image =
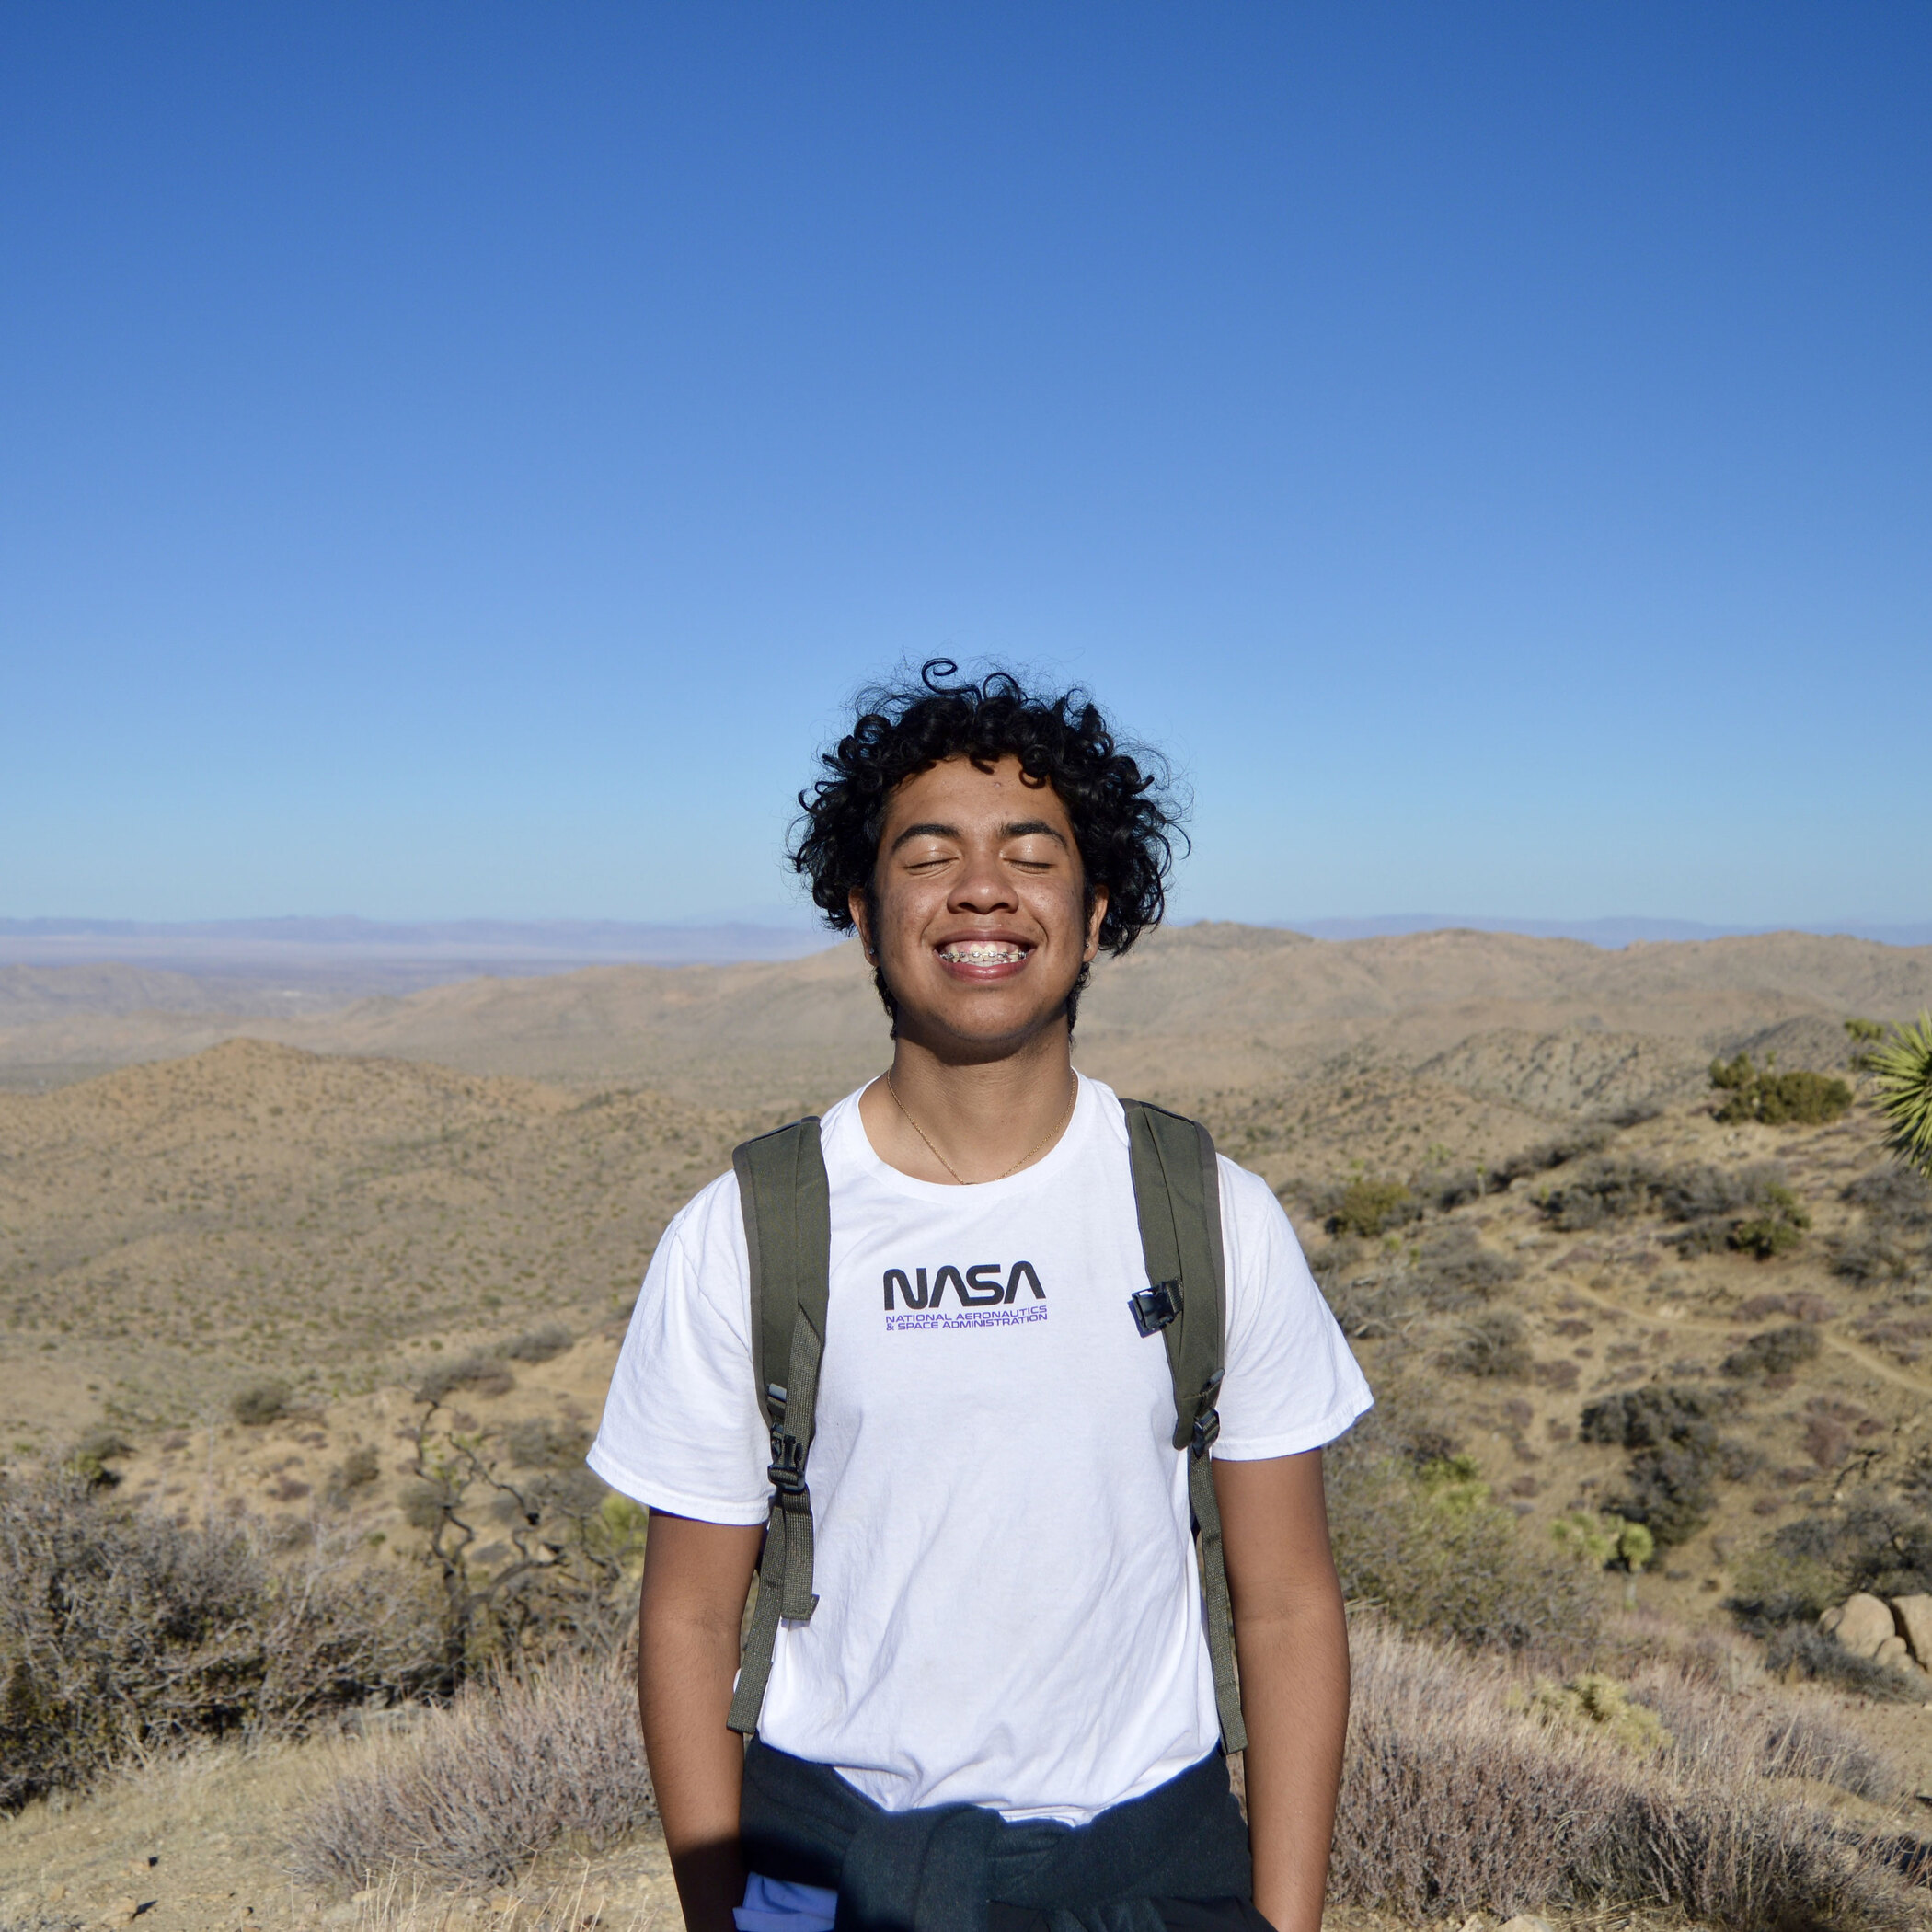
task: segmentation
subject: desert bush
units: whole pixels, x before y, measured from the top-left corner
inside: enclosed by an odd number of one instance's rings
[[[305,1811],[291,1847],[296,1875],[310,1882],[346,1881],[362,1886],[392,1867],[420,1866],[447,1880],[477,1888],[507,1881],[535,1855],[569,1837],[589,1850],[602,1849],[655,1817],[655,1806],[639,1736],[634,1680],[622,1662],[590,1663],[563,1655],[538,1671],[479,1681],[410,1734],[365,1746],[362,1763],[346,1771]]]
[[[1667,1443],[1634,1454],[1627,1466],[1624,1489],[1611,1501],[1611,1508],[1649,1529],[1659,1549],[1668,1549],[1686,1542],[1708,1522],[1715,1505],[1715,1461],[1703,1443]]]
[[[1844,1080],[1809,1071],[1775,1072],[1775,1054],[1761,1070],[1746,1052],[1741,1052],[1732,1061],[1713,1060],[1708,1073],[1712,1087],[1728,1096],[1716,1109],[1716,1119],[1726,1123],[1753,1120],[1768,1125],[1824,1123],[1841,1117],[1852,1104],[1852,1090]]]
[[[514,1388],[514,1378],[502,1361],[496,1356],[478,1352],[432,1366],[424,1376],[414,1394],[419,1402],[440,1403],[459,1390],[467,1390],[480,1396],[494,1397],[505,1394]]]
[[[63,1459],[66,1467],[94,1486],[111,1487],[119,1483],[121,1478],[110,1466],[112,1462],[132,1454],[132,1446],[118,1432],[109,1427],[103,1426],[88,1431],[75,1443]]]
[[[1493,1309],[1478,1315],[1468,1321],[1443,1357],[1444,1366],[1478,1377],[1519,1379],[1528,1374],[1532,1363],[1524,1319],[1512,1309]]]
[[[513,1466],[522,1468],[574,1467],[581,1465],[592,1441],[587,1431],[574,1425],[563,1424],[547,1416],[529,1419],[513,1423],[504,1432],[504,1446]]]
[[[1841,1199],[1861,1211],[1859,1224],[1831,1242],[1831,1266],[1836,1274],[1868,1286],[1885,1280],[1903,1280],[1932,1269],[1932,1181],[1907,1167],[1887,1167],[1858,1178],[1843,1189]]]
[[[1764,1640],[1765,1668],[1885,1699],[1922,1699],[1921,1678],[1855,1655],[1817,1626],[1821,1614],[1857,1591],[1887,1598],[1932,1592],[1932,1516],[1911,1500],[1868,1493],[1862,1501],[1841,1509],[1811,1513],[1781,1526],[1738,1563],[1735,1592],[1724,1604],[1744,1632]]]
[[[1344,1332],[1352,1339],[1377,1339],[1395,1334],[1411,1317],[1422,1312],[1440,1314],[1462,1311],[1488,1299],[1520,1273],[1519,1264],[1483,1247],[1473,1229],[1449,1225],[1418,1244],[1389,1244],[1379,1255],[1372,1273],[1346,1273],[1361,1251],[1346,1238],[1315,1262],[1315,1277]]]
[[[1857,1591],[1886,1598],[1932,1592],[1932,1514],[1910,1501],[1867,1491],[1859,1501],[1838,1509],[1811,1512],[1781,1526],[1741,1561],[1737,1573],[1740,1598],[1748,1599],[1756,1612],[1777,1621],[1816,1616]]]
[[[1699,1253],[1731,1248],[1765,1257],[1789,1249],[1811,1225],[1809,1214],[1789,1186],[1785,1169],[1777,1163],[1760,1163],[1739,1170],[1696,1165],[1662,1169],[1638,1159],[1608,1157],[1586,1163],[1567,1179],[1539,1195],[1537,1205],[1553,1225],[1565,1231],[1584,1231],[1612,1220],[1654,1213],[1684,1225],[1684,1232],[1673,1238],[1682,1252]]]
[[[1466,1307],[1473,1301],[1487,1301],[1521,1273],[1521,1264],[1483,1246],[1474,1230],[1461,1225],[1442,1229],[1420,1245],[1413,1263],[1421,1305],[1440,1313]]]
[[[1648,1528],[1660,1550],[1683,1544],[1708,1522],[1714,1507],[1716,1480],[1736,1466],[1737,1449],[1719,1435],[1715,1422],[1741,1406],[1738,1394],[1684,1386],[1653,1385],[1609,1396],[1583,1409],[1579,1430],[1583,1441],[1622,1446],[1633,1452],[1626,1470],[1626,1489],[1607,1505],[1619,1515]]]
[[[1764,1331],[1750,1337],[1741,1348],[1727,1355],[1720,1365],[1722,1374],[1738,1378],[1757,1374],[1784,1374],[1816,1358],[1822,1346],[1815,1328],[1800,1323]]]
[[[1833,1238],[1829,1244],[1829,1264],[1834,1273],[1864,1287],[1908,1278],[1916,1271],[1920,1258],[1902,1244],[1889,1237],[1884,1230],[1867,1225]]]
[[[1351,1234],[1370,1240],[1391,1228],[1406,1225],[1420,1217],[1424,1206],[1405,1183],[1394,1180],[1372,1180],[1358,1177],[1346,1184],[1327,1212],[1325,1224],[1330,1235]]]
[[[1344,1593],[1351,1601],[1378,1604],[1404,1629],[1430,1632],[1471,1647],[1578,1654],[1593,1640],[1601,1615],[1601,1592],[1593,1571],[1573,1555],[1530,1536],[1512,1512],[1494,1504],[1473,1463],[1465,1457],[1444,1457],[1418,1465],[1370,1430],[1362,1443],[1344,1442],[1325,1459],[1332,1539]]]
[[[1768,1672],[1826,1685],[1880,1702],[1919,1703],[1923,1696],[1919,1678],[1890,1664],[1882,1664],[1845,1649],[1834,1637],[1812,1624],[1794,1622],[1778,1626],[1766,1635],[1764,1664]]]
[[[1741,1396],[1735,1391],[1707,1389],[1690,1385],[1650,1385],[1609,1396],[1586,1406],[1579,1421],[1581,1441],[1639,1449],[1688,1439],[1695,1434],[1707,1433],[1714,1440],[1716,1421],[1735,1415],[1743,1404]]]
[[[287,1383],[278,1380],[270,1380],[250,1385],[236,1394],[231,1402],[231,1412],[237,1422],[249,1427],[264,1426],[281,1419],[288,1413],[293,1392]]]
[[[85,1784],[122,1753],[237,1731],[293,1735],[328,1710],[433,1693],[446,1686],[435,1603],[410,1576],[355,1568],[345,1552],[320,1547],[277,1563],[261,1525],[245,1522],[187,1528],[154,1513],[120,1508],[71,1472],[0,1480],[0,1808],[15,1805],[36,1793]]]
[[[500,1352],[511,1360],[529,1363],[542,1363],[569,1350],[572,1343],[570,1332],[559,1323],[551,1322],[527,1332],[507,1344]]]
[[[1882,1167],[1854,1179],[1842,1190],[1841,1198],[1849,1204],[1860,1208],[1869,1217],[1905,1230],[1932,1231],[1932,1180],[1908,1168]]]
[[[1438,1177],[1429,1191],[1437,1206],[1446,1212],[1470,1200],[1507,1189],[1513,1181],[1562,1167],[1605,1147],[1613,1137],[1610,1127],[1600,1122],[1581,1127],[1515,1153],[1492,1168],[1475,1167],[1451,1170]]]
[[[1497,1179],[1503,1184],[1567,1165],[1588,1155],[1599,1153],[1613,1138],[1609,1127],[1594,1122],[1541,1142],[1505,1159],[1496,1170]]]
[[[1648,1163],[1632,1158],[1607,1157],[1589,1162],[1560,1184],[1544,1190],[1536,1199],[1541,1211],[1558,1227],[1565,1231],[1582,1231],[1608,1221],[1652,1213],[1666,1179]]]
[[[1810,1214],[1788,1187],[1778,1184],[1768,1188],[1755,1213],[1734,1222],[1728,1232],[1727,1245],[1735,1250],[1750,1253],[1762,1261],[1797,1247],[1811,1225]]]
[[[1746,1932],[1788,1926],[1834,1932],[1901,1932],[1922,1918],[1924,1900],[1886,1868],[1895,1845],[1856,1836],[1823,1811],[1756,1773],[1763,1725],[1746,1720],[1726,1750],[1687,1753],[1680,1744],[1641,1754],[1616,1748],[1596,1729],[1544,1724],[1527,1710],[1508,1708],[1523,1691],[1506,1670],[1400,1637],[1378,1621],[1358,1620],[1351,1634],[1354,1692],[1340,1800],[1330,1892],[1335,1903],[1379,1908],[1414,1920],[1479,1912],[1505,1915],[1582,1904],[1667,1905],[1687,1917]],[[1725,1720],[1707,1712],[1706,1733]]]

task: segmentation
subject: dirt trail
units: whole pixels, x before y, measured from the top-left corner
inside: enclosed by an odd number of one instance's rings
[[[1630,1307],[1595,1290],[1570,1280],[1565,1283],[1575,1294],[1607,1311],[1645,1325],[1666,1328],[1670,1332],[1694,1332],[1735,1337],[1739,1331],[1735,1322],[1719,1322]],[[1917,1374],[1891,1363],[1876,1351],[1821,1327],[1818,1331],[1823,1347],[1850,1359],[1878,1377],[1932,1400],[1932,1378]]]

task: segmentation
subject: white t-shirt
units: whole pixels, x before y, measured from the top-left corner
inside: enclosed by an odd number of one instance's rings
[[[1109,1088],[1083,1077],[1068,1130],[1043,1160],[1008,1179],[959,1188],[916,1180],[882,1162],[865,1134],[855,1093],[828,1111],[821,1129],[831,1194],[830,1297],[808,1478],[813,1505],[817,1608],[810,1621],[782,1623],[758,1730],[771,1746],[830,1766],[886,1810],[961,1801],[1073,1823],[1153,1789],[1213,1748],[1218,1724],[1166,1346],[1136,1329],[1128,1297],[1145,1284],[1122,1108]],[[746,1246],[735,1174],[698,1193],[665,1230],[636,1306],[589,1463],[614,1488],[653,1508],[712,1523],[753,1526],[767,1518],[769,1437],[753,1386]],[[1371,1404],[1370,1391],[1312,1279],[1286,1216],[1264,1180],[1223,1158],[1220,1171],[1229,1307],[1217,1458],[1245,1460],[1294,1455],[1329,1443]]]

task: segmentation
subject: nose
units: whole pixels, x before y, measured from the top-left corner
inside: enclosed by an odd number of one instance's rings
[[[955,877],[948,901],[949,910],[978,914],[1017,910],[1018,903],[1004,867],[999,864],[996,848],[974,846],[969,848],[965,863]]]

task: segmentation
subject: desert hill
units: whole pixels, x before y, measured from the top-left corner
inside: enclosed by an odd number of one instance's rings
[[[132,1067],[42,1096],[0,1095],[0,1319],[8,1333],[3,1408],[14,1426],[71,1433],[105,1409],[128,1418],[193,1416],[252,1376],[281,1374],[318,1391],[360,1386],[443,1350],[444,1336],[486,1338],[560,1316],[581,1326],[629,1296],[668,1214],[724,1165],[747,1117],[719,1115],[643,1091],[591,1096],[420,1064],[320,1056],[267,1042],[236,1040],[185,1060]]]
[[[1460,1048],[1459,1080],[1531,1106],[1636,1105],[1684,1088],[1713,1052],[1778,1046],[1792,1064],[1835,1053],[1845,1016],[1903,1017],[1932,1003],[1932,950],[1793,933],[1602,950],[1576,941],[1458,930],[1328,943],[1274,929],[1208,924],[1155,933],[1124,960],[1101,964],[1081,1011],[1081,1064],[1113,1084],[1180,1098],[1264,1089],[1351,1054],[1362,1063],[1415,1070]],[[426,1060],[463,1070],[577,1085],[646,1084],[701,1104],[782,1108],[821,1104],[878,1068],[885,1026],[856,946],[848,944],[799,960],[718,967],[604,967],[530,980],[478,979],[288,1018],[184,1009],[177,994],[137,1011],[131,978],[93,993],[61,977],[100,969],[41,969],[0,999],[0,1078],[14,1086],[54,1085],[129,1062],[182,1056],[239,1033],[325,1052]],[[1466,1044],[1494,1034],[1492,1053]]]

